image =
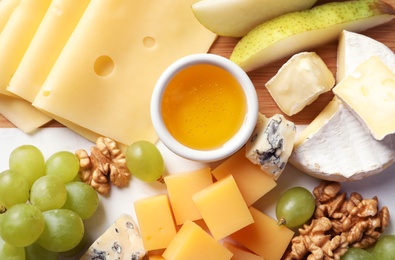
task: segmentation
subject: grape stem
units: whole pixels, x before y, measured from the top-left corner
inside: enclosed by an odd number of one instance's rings
[[[280,225],[285,225],[286,223],[286,221],[284,217],[282,217],[278,220],[277,225],[282,226]]]

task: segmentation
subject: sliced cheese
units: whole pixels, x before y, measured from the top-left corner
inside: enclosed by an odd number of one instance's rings
[[[207,233],[198,225],[191,221],[186,221],[184,225],[180,229],[163,254],[164,259],[169,260],[199,260],[203,259],[208,260],[228,260],[232,258],[232,253]]]
[[[342,102],[335,97],[317,117],[311,124],[300,133],[296,142],[294,150],[288,161],[297,168],[304,172],[320,179],[335,181],[347,181],[358,180],[371,175],[376,174],[382,171],[394,162],[395,158],[395,135],[390,135],[379,141],[373,138],[366,130],[361,123],[348,109]]]
[[[21,0],[19,5],[14,10],[7,22],[0,35],[0,94],[15,96],[8,91],[6,89],[12,76],[15,72],[32,39],[38,28],[52,0],[42,0],[38,1],[32,0]]]
[[[127,145],[136,140],[144,139],[156,141],[157,137],[151,122],[149,105],[152,91],[156,81],[165,68],[177,59],[192,53],[206,52],[217,36],[200,25],[191,12],[190,6],[196,0],[182,1],[137,1],[123,0],[115,1],[99,0],[91,1],[77,26],[48,76],[43,86],[34,101],[34,105],[58,117],[62,118],[98,134],[109,137],[119,142]]]
[[[262,172],[259,166],[252,163],[246,158],[245,153],[245,149],[243,148],[228,158],[220,164],[214,169],[212,171],[213,176],[218,180],[223,179],[230,175],[232,175],[247,205],[250,206],[260,199],[262,197],[276,186],[278,184],[270,176]]]
[[[114,224],[109,227],[88,249],[81,257],[80,260],[103,259],[132,259],[136,260],[143,259],[147,251],[144,249],[139,229],[133,218],[129,215],[124,214],[117,219]]]
[[[232,175],[230,175],[218,181],[206,188],[194,194],[192,198],[209,229],[213,237],[217,240],[223,239],[238,230],[254,222],[253,219],[244,200]]]
[[[9,84],[7,90],[31,102],[32,102],[40,89],[59,55],[77,24],[90,1],[88,0],[53,0],[50,5],[39,27],[26,51]]]
[[[337,54],[337,62],[336,81],[339,82],[347,75],[351,72],[355,70],[361,63],[369,58],[374,55],[378,57],[395,73],[395,56],[393,52],[389,47],[382,43],[369,37],[362,34],[357,33],[344,30],[341,34],[339,40]]]
[[[272,97],[279,107],[286,115],[291,116],[300,112],[308,105],[315,101],[320,95],[331,90],[335,83],[335,79],[332,73],[321,58],[314,52],[302,52],[292,56],[279,70],[265,85]]]
[[[1,0],[0,3],[0,34],[1,32],[7,23],[9,18],[14,10],[18,5],[20,1],[21,0]]]
[[[249,140],[246,144],[245,156],[253,163],[259,165],[261,169],[275,180],[277,180],[285,168],[289,157],[292,151],[296,134],[296,128],[294,123],[288,120],[282,114],[276,114],[269,118],[265,117],[263,114],[259,114],[257,124]]]
[[[264,258],[255,254],[239,245],[234,244],[227,241],[224,241],[223,246],[233,253],[232,260],[264,260]]]
[[[334,94],[345,103],[352,112],[363,124],[373,136],[376,140],[381,140],[387,135],[395,133],[395,75],[377,56],[372,56],[361,64],[337,85],[333,90]]]
[[[140,229],[144,246],[147,251],[154,250],[163,249],[167,247],[176,234],[176,226],[174,221],[170,204],[167,194],[161,194],[155,196],[143,198],[134,202],[134,207],[137,219]]]
[[[186,220],[190,220],[194,221],[202,218],[202,217],[195,204],[192,199],[192,196],[197,192],[209,186],[213,183],[213,179],[211,173],[211,167],[204,167],[204,168],[188,172],[184,172],[176,174],[165,176],[164,179],[167,189],[171,205],[176,222],[178,225],[183,224]]]
[[[254,219],[254,223],[232,234],[231,237],[238,243],[242,245],[261,257],[266,260],[277,260],[281,258],[288,246],[294,234],[292,230],[283,225],[278,225],[276,220],[270,217],[264,213],[253,207],[250,207],[249,209]]]
[[[0,95],[0,113],[9,121],[14,125],[24,132],[30,133],[52,120],[52,118],[44,114],[32,106],[30,102],[17,98],[6,95]]]

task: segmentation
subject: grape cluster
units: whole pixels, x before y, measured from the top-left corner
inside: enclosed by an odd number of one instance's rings
[[[0,173],[0,205],[7,210],[0,215],[0,259],[57,259],[59,254],[68,254],[81,246],[81,243],[86,242],[83,221],[94,214],[98,206],[99,200],[97,192],[90,186],[78,180],[79,161],[74,153],[66,151],[56,152],[46,160],[40,150],[32,145],[22,145],[12,151],[9,158],[9,169]]]
[[[395,235],[385,235],[381,236],[374,246],[369,250],[358,248],[350,248],[345,255],[341,256],[341,260],[356,260],[354,259],[361,260],[391,260],[395,258]]]

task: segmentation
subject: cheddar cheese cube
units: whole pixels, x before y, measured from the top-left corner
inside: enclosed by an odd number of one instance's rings
[[[216,182],[204,189],[194,194],[192,198],[201,214],[211,233],[216,240],[219,240],[248,225],[253,223],[253,219],[234,179],[231,174],[223,179]]]
[[[134,207],[140,230],[144,246],[147,251],[166,248],[176,234],[176,226],[174,221],[170,204],[167,194],[163,194],[145,198],[135,201]]]
[[[249,209],[254,219],[254,223],[232,234],[231,237],[236,241],[258,255],[262,256],[266,260],[277,260],[281,258],[288,246],[294,234],[292,230],[283,225],[278,225],[276,220],[268,216],[254,207],[250,207]]]
[[[189,172],[182,173],[171,175],[166,176],[164,180],[166,184],[169,197],[172,208],[177,225],[183,224],[186,220],[190,220],[194,221],[202,218],[201,215],[192,199],[193,194],[207,187],[213,183],[210,167],[204,167],[204,168]]]
[[[228,175],[232,175],[236,182],[244,199],[246,202],[247,206],[250,206],[268,192],[274,188],[278,184],[268,175],[263,173],[259,166],[252,163],[246,158],[244,149],[240,149],[240,150],[227,159],[218,166],[212,171],[213,176],[218,180],[220,180],[228,176]]]
[[[223,244],[225,247],[226,248],[233,253],[232,260],[264,260],[264,258],[255,254],[248,250],[236,244],[225,241]]]
[[[231,259],[232,253],[228,250],[211,236],[207,233],[199,226],[195,223],[188,220],[182,226],[163,254],[163,257],[167,260],[203,260],[222,260]]]

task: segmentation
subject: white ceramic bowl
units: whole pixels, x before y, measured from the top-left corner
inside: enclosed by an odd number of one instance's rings
[[[228,59],[218,55],[212,54],[192,54],[176,61],[167,68],[160,77],[157,82],[152,95],[151,104],[151,116],[154,128],[159,138],[166,147],[176,154],[187,159],[204,162],[211,162],[223,159],[231,155],[241,148],[248,140],[252,133],[256,124],[258,113],[258,100],[255,88],[247,74],[237,65]],[[163,94],[170,80],[179,72],[185,68],[196,64],[208,64],[217,66],[229,72],[240,84],[245,94],[247,105],[246,103],[247,110],[244,121],[241,127],[233,137],[222,146],[216,149],[208,150],[201,150],[193,149],[184,145],[175,139],[167,129],[162,117],[161,107]]]

